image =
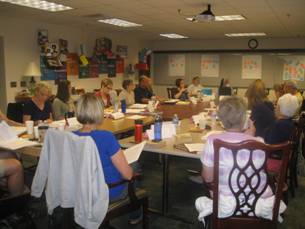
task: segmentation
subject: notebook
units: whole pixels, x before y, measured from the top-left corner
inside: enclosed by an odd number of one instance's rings
[[[141,154],[146,143],[146,141],[144,141],[131,147],[127,149],[126,149],[123,151],[126,159],[128,163],[129,164],[130,164],[134,162],[138,161],[139,158]]]

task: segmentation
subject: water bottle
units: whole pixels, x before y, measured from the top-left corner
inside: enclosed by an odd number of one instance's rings
[[[154,125],[154,141],[157,142],[161,141],[162,139],[162,118],[160,114],[159,113],[156,117]]]
[[[124,99],[122,100],[121,101],[121,107],[122,113],[126,113],[126,100]]]
[[[139,143],[142,142],[142,138],[143,126],[143,121],[141,120],[135,120],[135,143]]]
[[[173,119],[172,117],[172,122],[175,126],[176,128],[179,124],[179,119],[177,114],[174,114]]]

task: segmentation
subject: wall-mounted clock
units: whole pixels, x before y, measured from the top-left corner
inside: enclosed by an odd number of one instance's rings
[[[248,47],[253,50],[257,48],[259,44],[257,40],[255,39],[250,39],[248,42]]]

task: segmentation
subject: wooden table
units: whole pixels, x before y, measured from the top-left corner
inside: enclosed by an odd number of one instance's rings
[[[177,136],[182,135],[182,136],[188,133],[189,137],[175,137],[163,140],[164,143],[158,147],[152,144],[146,144],[143,151],[153,153],[157,153],[161,155],[163,160],[163,167],[162,202],[162,207],[161,214],[165,216],[189,223],[189,222],[181,218],[176,216],[168,215],[168,207],[169,185],[169,168],[170,164],[169,157],[174,156],[178,157],[191,158],[199,160],[201,156],[201,153],[193,154],[195,153],[189,153],[175,148],[173,144],[186,143],[203,143],[202,137],[209,132],[206,130],[202,132],[191,132],[195,126],[190,119],[183,119],[181,123],[180,127],[178,127],[177,132]],[[128,148],[134,145],[132,136],[121,140],[119,142],[122,148]],[[220,124],[216,124],[215,130],[222,130]]]
[[[115,120],[109,118],[105,118],[102,124],[97,128],[100,130],[106,130],[111,132],[116,135],[119,134],[125,133],[134,129],[134,120],[130,119],[126,118]],[[40,156],[41,148],[41,144],[40,146],[36,146],[28,147],[16,150],[18,152],[22,154],[35,157],[39,157]],[[145,116],[143,120],[143,126],[151,125],[154,121],[154,117],[152,116]]]
[[[162,116],[163,120],[165,120],[167,121],[172,119],[175,113],[176,114],[177,114],[179,118],[180,119],[184,119],[192,117],[194,115],[196,115],[205,110],[203,109],[210,107],[210,106],[209,102],[199,102],[196,104],[194,104],[190,102],[188,105],[182,104],[161,104],[159,105],[157,110],[163,113]]]

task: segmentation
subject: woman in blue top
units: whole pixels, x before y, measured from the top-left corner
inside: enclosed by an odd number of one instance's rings
[[[183,100],[188,100],[188,93],[187,88],[185,84],[183,79],[180,78],[175,80],[177,81],[175,82],[176,86],[177,87],[175,92],[174,93],[174,97],[175,99],[179,99],[185,101]]]
[[[101,161],[106,183],[108,184],[115,183],[124,179],[129,180],[133,177],[133,172],[132,168],[128,165],[127,161],[122,151],[118,142],[113,134],[109,131],[97,130],[97,127],[102,123],[104,114],[102,102],[98,97],[94,96],[94,94],[87,93],[80,98],[77,103],[76,110],[76,116],[78,121],[83,125],[82,129],[74,133],[80,136],[91,136],[95,142],[99,152]],[[112,202],[121,198],[124,197],[125,186],[122,185],[115,188],[109,189],[109,200]]]

